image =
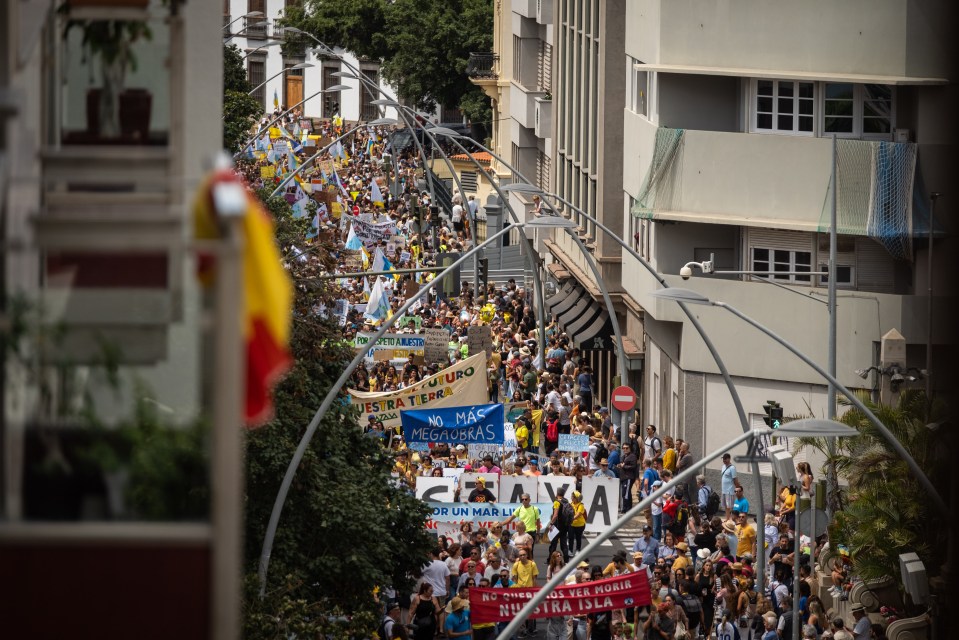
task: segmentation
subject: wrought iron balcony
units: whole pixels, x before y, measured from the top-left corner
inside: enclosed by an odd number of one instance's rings
[[[466,71],[467,76],[472,79],[494,79],[498,78],[499,56],[493,53],[475,53],[470,53]]]

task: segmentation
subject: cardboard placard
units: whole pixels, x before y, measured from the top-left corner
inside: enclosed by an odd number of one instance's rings
[[[430,328],[425,330],[424,335],[425,342],[424,347],[424,359],[429,363],[446,362],[449,358],[449,332],[441,328]]]
[[[475,355],[481,352],[485,352],[488,358],[492,355],[493,344],[492,339],[492,328],[488,325],[482,325],[478,326],[472,326],[468,327],[468,351],[470,355]]]

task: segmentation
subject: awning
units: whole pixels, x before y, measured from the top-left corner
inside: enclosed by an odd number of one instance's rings
[[[603,304],[594,300],[588,292],[574,280],[568,280],[561,290],[547,300],[547,304],[561,329],[568,334],[575,346],[584,350],[613,349],[613,333],[612,324]]]

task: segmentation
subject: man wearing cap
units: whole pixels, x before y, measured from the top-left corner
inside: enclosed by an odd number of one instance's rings
[[[721,504],[725,509],[725,519],[730,519],[735,500],[735,488],[741,487],[735,466],[731,463],[731,454],[725,453],[722,458],[723,464],[723,468],[721,472]]]
[[[855,620],[855,623],[852,632],[855,640],[869,640],[871,637],[871,622],[862,605],[856,605],[852,608],[851,612]]]
[[[497,500],[490,490],[486,488],[486,479],[481,476],[476,478],[475,488],[471,492],[468,498],[468,502],[493,503]]]
[[[392,640],[394,637],[393,629],[395,624],[399,623],[401,614],[401,607],[398,601],[394,600],[389,600],[386,606],[386,613],[380,625],[378,632],[378,636],[383,640]]]
[[[541,527],[541,514],[540,509],[531,503],[531,495],[525,493],[521,495],[521,506],[515,509],[511,515],[502,523],[504,527],[509,524],[514,520],[518,518],[525,527],[525,531],[529,532],[533,540],[529,550],[531,552],[540,533]]]

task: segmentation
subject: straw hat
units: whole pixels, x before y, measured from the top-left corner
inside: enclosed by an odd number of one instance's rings
[[[730,520],[725,520],[722,525],[724,531],[730,534],[735,534],[735,524]]]

